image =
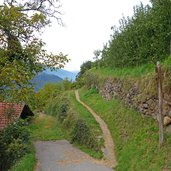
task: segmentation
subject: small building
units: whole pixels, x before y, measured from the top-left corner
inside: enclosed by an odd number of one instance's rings
[[[28,105],[24,104],[20,104],[4,102],[0,102],[0,129],[2,129],[7,125],[11,123],[15,120],[19,118],[25,119],[26,118],[30,116],[34,116],[33,112],[31,110]]]

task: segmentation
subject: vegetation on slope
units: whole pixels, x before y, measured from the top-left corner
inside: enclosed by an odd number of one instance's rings
[[[110,101],[106,101],[97,93],[99,92],[94,89],[87,90],[83,88],[80,92],[81,96],[81,99],[96,111],[108,125],[115,143],[115,148],[118,162],[118,166],[115,170],[121,171],[125,170],[130,171],[150,171],[154,170],[156,171],[160,171],[164,169],[171,169],[171,160],[169,156],[171,156],[171,138],[166,133],[165,137],[167,137],[165,143],[162,148],[159,148],[158,143],[158,127],[156,121],[151,118],[147,117],[143,117],[132,109],[126,107],[121,101],[114,99]]]
[[[126,77],[137,78],[150,73],[154,72],[155,68],[155,65],[153,64],[146,64],[136,67],[121,68],[114,68],[112,69],[108,67],[97,69],[93,68],[87,72],[90,72],[96,74],[102,77],[106,77],[108,76],[115,77],[119,77],[121,78]]]
[[[70,101],[71,99],[74,110],[78,112],[79,114],[80,112],[81,117],[83,117],[86,121],[89,126],[93,131],[95,135],[96,136],[100,136],[102,135],[102,131],[99,125],[94,118],[90,112],[88,112],[87,108],[86,110],[84,106],[79,103],[78,102],[75,97],[74,91],[70,91],[72,92],[69,92],[70,96]]]
[[[134,12],[132,17],[123,17],[120,21],[119,27],[114,26],[112,27],[113,33],[110,40],[104,47],[101,51],[101,59],[98,63],[102,66],[115,67],[125,67],[136,66],[141,65],[147,63],[154,63],[159,60],[161,61],[165,59],[170,53],[171,19],[170,21],[171,11],[171,0],[152,0],[150,5],[144,6],[141,2],[141,4],[134,7]]]

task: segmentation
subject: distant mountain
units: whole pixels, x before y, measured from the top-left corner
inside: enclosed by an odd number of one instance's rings
[[[73,81],[74,82],[76,78],[76,76],[78,72],[71,72],[63,69],[59,69],[56,71],[52,71],[49,69],[45,69],[47,70],[43,71],[44,73],[49,74],[55,75],[63,79],[68,79],[69,81]]]
[[[57,83],[62,81],[63,79],[59,77],[56,75],[48,74],[44,72],[40,72],[42,73],[37,74],[32,81],[33,84],[34,82],[35,86],[35,91],[38,91],[46,85],[46,84],[51,83]]]

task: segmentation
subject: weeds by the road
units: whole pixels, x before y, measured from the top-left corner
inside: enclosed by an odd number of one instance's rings
[[[57,119],[53,117],[48,115],[43,114],[39,114],[41,115],[35,117],[32,124],[29,126],[30,128],[31,133],[33,141],[34,140],[43,140],[41,141],[56,140],[65,139],[65,133],[63,129],[61,128],[60,124]]]

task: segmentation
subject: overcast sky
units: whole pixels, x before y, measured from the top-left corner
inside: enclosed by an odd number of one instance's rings
[[[46,30],[42,36],[43,40],[47,43],[47,49],[49,52],[58,53],[61,51],[65,54],[67,54],[71,60],[66,66],[65,69],[72,71],[80,70],[80,65],[84,62],[88,60],[93,60],[94,54],[93,56],[93,51],[98,49],[102,49],[103,45],[110,39],[111,30],[111,26],[118,25],[118,22],[122,15],[127,16],[132,16],[133,12],[133,6],[140,4],[140,0],[64,0],[60,0],[62,4],[61,11],[64,13],[61,17],[64,23],[65,23],[65,27],[61,27],[55,22],[53,22],[51,27],[46,29]],[[141,0],[145,4],[149,3],[149,0]]]

